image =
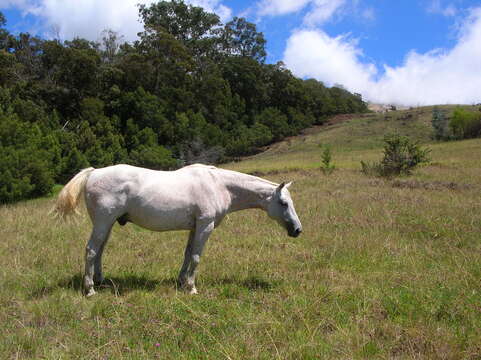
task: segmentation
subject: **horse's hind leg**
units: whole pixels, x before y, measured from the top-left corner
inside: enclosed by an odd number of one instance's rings
[[[108,240],[108,236],[103,242],[96,256],[94,263],[94,271],[93,280],[95,285],[99,285],[103,283],[104,279],[103,275],[102,274],[102,257],[105,246]]]
[[[181,287],[184,287],[186,283],[187,279],[187,274],[191,259],[191,252],[192,246],[195,236],[195,230],[191,230],[189,234],[189,236],[188,240],[184,254],[184,259],[182,267],[179,274],[178,280],[180,284]]]
[[[94,225],[90,239],[86,247],[85,262],[84,289],[87,297],[91,296],[95,294],[94,287],[94,272],[96,275],[96,281],[99,275],[101,278],[101,257],[103,249],[108,238],[113,225],[113,221],[99,223],[97,220]]]

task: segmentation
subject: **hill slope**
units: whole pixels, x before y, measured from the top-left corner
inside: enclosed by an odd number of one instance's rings
[[[334,162],[340,170],[360,170],[360,160],[379,160],[382,155],[383,139],[386,134],[393,133],[398,133],[426,145],[431,149],[432,165],[426,167],[426,171],[418,172],[418,176],[425,177],[430,175],[436,177],[432,169],[446,166],[461,167],[470,174],[476,174],[479,169],[479,156],[481,144],[480,139],[450,142],[432,142],[432,133],[431,120],[433,107],[423,107],[410,110],[395,111],[383,114],[338,115],[332,118],[325,125],[307,129],[303,135],[290,138],[285,141],[273,145],[264,152],[248,158],[241,162],[229,164],[226,166],[239,171],[248,172],[264,173],[303,169],[315,169],[320,167],[322,148],[327,145],[331,147]],[[467,174],[458,172],[452,172],[447,176],[458,181],[468,181],[462,178]],[[453,110],[455,106],[440,106],[448,111]],[[444,179],[445,174],[439,170],[440,179]]]

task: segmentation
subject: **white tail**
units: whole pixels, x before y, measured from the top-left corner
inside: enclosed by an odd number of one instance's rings
[[[77,213],[76,208],[80,201],[87,180],[91,173],[95,169],[91,167],[82,170],[69,181],[64,187],[59,194],[57,200],[54,210],[57,214],[63,217],[70,215],[74,212]]]

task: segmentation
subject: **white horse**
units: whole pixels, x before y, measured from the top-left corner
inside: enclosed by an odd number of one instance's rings
[[[63,188],[58,197],[55,210],[61,215],[65,216],[75,211],[83,192],[87,209],[93,224],[91,236],[86,247],[84,285],[87,296],[95,295],[94,284],[102,283],[101,257],[112,227],[116,220],[121,225],[131,222],[152,231],[191,230],[185,252],[184,261],[179,274],[179,283],[192,294],[198,293],[195,286],[195,272],[204,246],[213,229],[219,225],[226,214],[232,212],[250,208],[259,208],[265,210],[270,217],[278,221],[287,231],[289,236],[296,237],[301,233],[302,228],[288,190],[291,183],[280,185],[258,177],[205,165],[196,164],[173,171],[157,171],[126,165],[117,165],[98,169],[90,168],[82,170]]]

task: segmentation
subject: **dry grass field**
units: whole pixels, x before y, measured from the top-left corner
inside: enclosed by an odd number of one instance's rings
[[[115,225],[104,256],[104,270],[109,283],[89,300],[81,294],[84,246],[91,230],[86,213],[64,224],[48,215],[54,199],[40,199],[0,208],[0,359],[481,359],[481,139],[446,143],[430,143],[432,163],[417,169],[412,177],[390,180],[368,177],[360,172],[359,160],[375,160],[381,158],[383,134],[396,131],[428,144],[430,133],[430,107],[407,111],[355,117],[348,121],[321,128],[273,146],[265,152],[241,162],[225,165],[234,170],[254,173],[275,181],[295,181],[290,190],[305,231],[299,238],[290,238],[264,214],[255,210],[230,214],[210,238],[201,261],[197,280],[199,295],[190,296],[177,289],[175,281],[182,259],[187,234],[183,232],[154,233],[129,224],[124,227]],[[319,171],[322,146],[331,145],[336,172],[328,176]]]

